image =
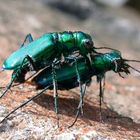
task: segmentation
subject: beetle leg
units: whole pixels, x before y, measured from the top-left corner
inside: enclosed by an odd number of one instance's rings
[[[80,92],[80,102],[78,106],[78,113],[80,109],[80,111],[83,116],[83,107],[82,109],[83,105],[83,98],[85,93],[84,92],[86,91],[83,91],[82,83],[80,73],[79,75],[79,71],[77,63],[77,59],[75,58],[74,57],[75,63],[75,67],[77,76],[77,80],[79,84]]]
[[[99,75],[98,79],[99,77],[98,81],[99,79],[99,95],[100,101],[99,99],[100,111],[100,119],[102,122],[102,101],[104,104],[104,97],[103,99],[104,95],[105,83],[105,76],[103,75]],[[102,80],[104,80],[103,82],[102,84]]]
[[[103,81],[103,92],[102,97],[102,101],[105,105],[104,99],[104,95],[105,87],[106,82],[105,84],[105,76],[104,74]]]
[[[33,59],[28,55],[26,57],[27,61],[28,60],[31,70],[35,70],[36,72],[37,69]]]
[[[102,107],[101,109],[102,103],[102,98],[103,94],[102,89],[102,81],[100,77],[99,84],[99,91],[100,89],[99,93],[100,101],[99,99],[100,107],[100,116],[102,119]]]
[[[54,67],[55,63],[54,61],[52,64],[52,77],[53,83],[54,97],[54,104],[55,110],[57,117],[57,125],[59,128],[59,123],[58,110],[58,98],[57,85],[56,74],[55,69],[55,65]]]
[[[75,120],[71,126],[69,126],[69,128],[73,126],[77,120],[78,117],[80,113],[83,115],[83,100],[85,93],[86,87],[86,85],[84,90],[83,90],[81,78],[78,67],[77,63],[77,59],[74,57],[67,57],[66,59],[74,60],[77,77],[77,80],[79,84],[80,92],[80,100],[79,104],[77,108],[77,111]]]
[[[17,110],[20,108],[21,108],[27,104],[31,101],[36,99],[40,96],[48,89],[50,89],[48,88],[52,86],[53,85],[48,85],[50,86],[45,87],[41,92],[36,95],[32,97],[28,100],[24,102],[19,106],[17,107],[9,113],[7,113],[9,114],[5,116],[0,122],[0,123],[4,122],[7,118]]]
[[[83,105],[83,101],[86,89],[87,83],[86,83],[84,87],[84,90],[82,85],[81,85],[80,89],[81,87],[80,94],[80,101],[78,106],[78,110],[80,110],[76,112],[79,112],[81,109],[81,113],[83,116],[83,107],[82,109]]]
[[[83,89],[81,79],[78,68],[77,64],[77,60],[75,61],[75,65],[77,76],[77,80],[79,84],[80,92],[80,100],[81,104],[78,104],[81,106],[78,106],[78,111],[80,107],[81,109],[81,113],[83,116],[83,107],[82,109],[83,103]]]
[[[83,94],[83,90],[82,85],[81,77],[79,73],[78,64],[77,66],[77,61],[76,57],[66,57],[66,59],[71,60],[73,60],[75,64],[76,73],[77,75],[77,82],[79,83],[80,93],[80,102],[82,102],[81,105],[80,109],[81,107],[81,114],[83,114],[83,108],[82,110],[83,101],[83,97],[82,99]]]
[[[36,69],[36,68],[33,61],[31,57],[27,55],[23,60],[21,65],[20,65],[19,69],[15,70],[12,74],[12,77],[10,82],[6,88],[5,90],[0,97],[1,98],[6,94],[11,87],[14,82],[16,81],[21,83],[25,81],[24,77],[25,78],[26,71],[27,70],[23,69],[24,64],[26,60],[30,63],[28,64],[31,64],[32,68],[35,69]]]
[[[21,83],[25,81],[25,74],[26,74],[28,69],[32,71],[37,71],[37,69],[33,59],[28,55],[26,55],[22,62],[22,65],[21,63],[20,68],[13,72],[12,76],[15,77],[15,81]],[[27,63],[28,66],[24,68],[24,64],[25,66]]]
[[[89,70],[89,72],[92,71],[92,64],[91,57],[88,53],[88,56],[83,56],[85,57],[87,66]]]
[[[2,98],[8,91],[11,87],[14,81],[13,77],[10,82],[7,86],[5,90],[1,95],[0,98]]]
[[[73,126],[76,122],[80,114],[81,105],[82,107],[83,105],[83,99],[85,94],[86,88],[86,87],[88,83],[86,81],[82,95],[81,99],[82,97],[82,100],[80,100],[77,110],[77,111],[74,122],[67,128],[69,128]]]
[[[31,33],[27,34],[23,42],[20,47],[20,48],[24,46],[25,44],[25,42],[26,44],[28,40],[29,43],[33,41],[33,38],[31,34],[29,34]]]

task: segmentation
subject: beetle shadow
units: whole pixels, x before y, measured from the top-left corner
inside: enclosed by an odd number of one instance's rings
[[[79,116],[84,122],[89,124],[90,125],[94,125],[94,122],[100,122],[106,124],[109,124],[113,130],[118,130],[119,125],[120,126],[125,128],[127,132],[128,131],[138,131],[139,127],[140,129],[140,124],[135,123],[131,118],[127,117],[120,116],[118,113],[108,108],[102,108],[102,122],[101,121],[100,116],[100,107],[99,107],[95,105],[90,101],[86,101],[85,99],[84,103],[84,107],[83,108],[84,114],[83,116]],[[59,114],[69,116],[73,118],[73,120],[75,119],[76,109],[79,103],[79,98],[72,98],[60,97],[58,98],[59,104]],[[43,107],[47,109],[48,110],[54,110],[54,99],[52,95],[42,94],[39,98],[34,100],[34,102]],[[108,118],[109,115],[112,118]]]

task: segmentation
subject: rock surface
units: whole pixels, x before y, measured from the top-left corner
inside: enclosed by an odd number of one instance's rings
[[[124,5],[128,0],[112,0],[114,1],[110,0],[96,0],[99,2],[108,6],[117,7]]]
[[[112,72],[107,74],[107,78],[105,94],[105,100],[106,104],[103,104],[102,113],[102,122],[100,118],[98,95],[98,86],[95,79],[93,77],[93,81],[87,91],[84,101],[84,114],[82,118],[81,116],[72,128],[68,129],[68,126],[74,121],[75,115],[75,110],[79,102],[79,90],[78,88],[68,91],[59,91],[59,108],[60,128],[57,128],[57,120],[53,105],[53,91],[49,91],[40,97],[10,116],[8,120],[0,124],[0,140],[20,140],[24,139],[49,140],[61,140],[65,139],[70,140],[74,140],[78,139],[83,140],[89,140],[93,139],[102,140],[117,140],[130,139],[134,140],[140,139],[140,112],[139,108],[140,104],[140,74],[132,71],[132,76],[127,77],[126,79],[122,79],[117,75]],[[140,24],[139,16],[125,8],[112,9],[101,6],[88,0],[89,4],[81,3],[81,16],[88,9],[87,15],[83,18],[77,18],[79,15],[75,13],[73,14],[60,10],[54,6],[44,3],[44,1],[30,0],[13,0],[15,1],[7,0],[4,1],[0,0],[0,47],[2,51],[0,51],[0,64],[14,50],[22,43],[26,34],[32,33],[34,38],[35,38],[46,32],[52,31],[81,30],[91,34],[95,41],[95,45],[98,47],[106,46],[118,49],[122,52],[123,56],[132,59],[140,59],[139,53],[140,49]],[[6,96],[0,99],[0,119],[7,115],[8,112],[37,93],[34,87],[25,84],[12,88],[11,92],[9,91]],[[1,86],[6,86],[10,79],[11,71],[0,73]],[[132,64],[139,69],[140,69],[139,64]],[[111,116],[113,118],[108,118],[107,116]],[[79,6],[77,1],[76,7]]]

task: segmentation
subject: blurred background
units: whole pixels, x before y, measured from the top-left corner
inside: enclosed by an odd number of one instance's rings
[[[121,49],[122,52],[124,48],[125,49],[132,49],[131,51],[139,49],[140,41],[140,13],[140,4],[138,0],[80,0],[76,0],[72,2],[69,0],[28,0],[30,1],[25,0],[24,2],[20,0],[4,0],[6,1],[0,0],[0,32],[1,38],[5,38],[9,41],[13,39],[9,48],[12,50],[16,45],[12,43],[20,44],[24,37],[28,33],[32,33],[35,38],[46,32],[52,31],[77,30],[81,30],[87,32],[92,35],[95,42],[96,46],[109,46],[113,48]]]
[[[25,37],[28,33],[32,34],[33,38],[36,38],[43,34],[47,32],[60,31],[76,31],[78,30],[89,33],[92,37],[96,47],[109,47],[117,49],[122,52],[123,57],[130,59],[135,59],[140,60],[140,1],[136,0],[73,0],[75,1],[69,0],[0,0],[0,49],[1,47],[0,56],[0,65],[2,62],[12,51],[16,50],[23,41]],[[132,71],[132,76],[127,77],[126,79],[122,79],[117,75],[112,72],[109,72],[106,77],[107,77],[107,81],[105,95],[105,102],[115,111],[124,116],[129,116],[135,123],[140,123],[140,112],[139,108],[140,104],[140,75],[136,72]],[[93,82],[94,81],[88,89],[88,95],[86,95],[86,98],[90,98],[92,96],[96,96],[98,99],[98,89],[96,83],[96,79],[93,78]],[[9,71],[7,72],[4,80],[2,75],[0,78],[3,79],[1,83],[5,85],[10,77]],[[140,70],[140,64],[131,64],[134,66]],[[73,91],[78,91],[78,89],[74,89]],[[104,50],[107,52],[110,50]]]

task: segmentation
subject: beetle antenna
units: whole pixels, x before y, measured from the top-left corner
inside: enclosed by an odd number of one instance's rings
[[[21,108],[27,104],[31,101],[38,98],[40,95],[41,97],[41,93],[42,95],[48,88],[52,86],[52,84],[44,88],[41,92],[36,95],[32,97],[27,101],[24,102],[19,106],[13,110],[6,116],[5,116],[3,120],[2,118],[2,122],[1,120],[0,123],[4,122],[7,118],[17,110],[20,108]]]
[[[4,96],[11,87],[14,81],[14,78],[12,78],[10,83],[8,85],[5,90],[0,97],[1,98]]]
[[[140,63],[140,60],[133,60],[123,59],[124,61],[133,62]],[[128,64],[124,64],[127,66],[131,68],[139,73],[140,73],[140,70],[138,70],[130,65]]]
[[[107,49],[117,51],[121,53],[119,50],[108,47],[98,47],[100,48],[93,47],[96,49]]]
[[[130,65],[127,64],[125,65],[131,68],[139,73],[140,73],[140,70],[138,70]]]
[[[135,62],[140,63],[140,60],[134,60],[122,59],[125,61]]]

